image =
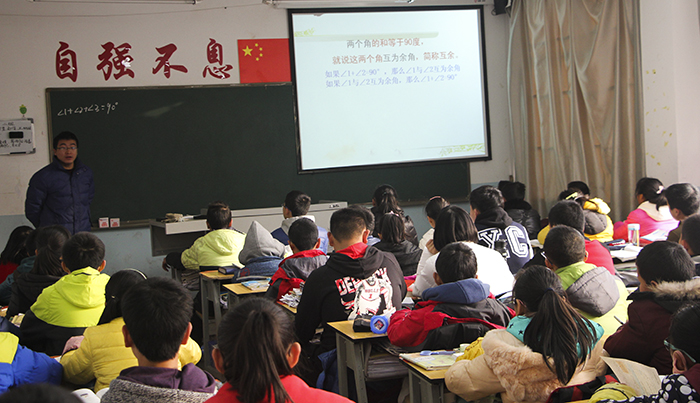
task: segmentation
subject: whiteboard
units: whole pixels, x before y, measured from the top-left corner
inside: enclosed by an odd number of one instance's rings
[[[0,154],[4,155],[11,154],[26,154],[35,152],[34,139],[34,128],[33,119],[27,117],[26,119],[8,120],[4,120],[0,121]]]

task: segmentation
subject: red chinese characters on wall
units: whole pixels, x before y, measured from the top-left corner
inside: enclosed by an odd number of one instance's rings
[[[203,76],[204,78],[208,74],[219,79],[226,79],[230,77],[229,71],[234,67],[229,64],[224,65],[223,60],[223,46],[214,39],[210,38],[210,41],[207,47],[207,53],[208,65],[204,67]]]
[[[55,62],[56,74],[61,79],[68,78],[75,82],[76,82],[78,74],[77,63],[77,56],[75,52],[70,49],[68,44],[64,42],[59,42],[59,47],[56,53]]]
[[[163,68],[163,73],[166,78],[170,78],[171,73],[171,69],[185,73],[189,70],[183,65],[176,65],[170,64],[170,59],[173,54],[177,49],[176,45],[172,43],[156,49],[160,56],[156,58],[157,65],[152,69],[152,73],[157,74]]]
[[[105,81],[108,81],[113,72],[113,77],[117,80],[125,75],[127,75],[134,79],[134,72],[130,69],[133,58],[128,54],[132,46],[128,43],[124,43],[116,47],[112,42],[108,42],[102,45],[103,51],[98,57],[100,61],[96,69],[102,71]]]

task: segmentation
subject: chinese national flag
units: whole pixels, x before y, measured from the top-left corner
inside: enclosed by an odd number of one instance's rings
[[[238,51],[240,78],[240,83],[281,82],[287,82],[291,81],[289,50],[288,43],[288,39],[254,39],[252,40],[238,40]]]

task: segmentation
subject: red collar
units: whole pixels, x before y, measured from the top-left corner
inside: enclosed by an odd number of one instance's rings
[[[318,249],[313,249],[309,250],[301,251],[290,256],[286,258],[280,262],[279,267],[283,267],[281,266],[289,259],[299,258],[306,257],[304,258],[319,256],[319,255],[323,255],[325,254],[322,250]]]
[[[359,242],[337,252],[337,253],[344,254],[353,259],[358,259],[364,257],[368,245],[362,242]]]

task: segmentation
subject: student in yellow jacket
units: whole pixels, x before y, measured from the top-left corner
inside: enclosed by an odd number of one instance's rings
[[[60,355],[66,342],[70,337],[82,334],[86,327],[96,326],[104,309],[105,299],[104,291],[110,276],[101,273],[106,264],[104,260],[105,248],[101,240],[91,233],[77,233],[64,244],[62,268],[69,274],[63,277],[53,285],[45,288],[24,318],[21,326],[22,334],[21,343],[32,350],[46,353],[51,356]]]
[[[65,352],[61,359],[63,370],[63,380],[77,385],[81,385],[95,379],[95,392],[108,387],[111,381],[117,377],[122,370],[139,365],[131,349],[125,346],[122,330],[124,323],[121,312],[120,304],[122,297],[131,286],[145,280],[146,276],[139,271],[132,269],[126,269],[115,273],[108,282],[105,291],[105,308],[97,326],[87,328],[82,336],[74,336],[66,343]],[[190,338],[187,344],[180,346],[179,355],[180,368],[187,364],[192,363],[196,364],[201,358],[201,351],[199,346]]]

